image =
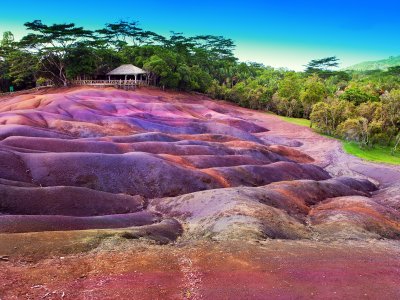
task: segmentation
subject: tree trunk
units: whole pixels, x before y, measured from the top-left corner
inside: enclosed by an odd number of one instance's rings
[[[391,154],[394,155],[397,150],[398,147],[400,143],[400,133],[399,133],[396,138],[395,144],[394,146],[391,150]]]

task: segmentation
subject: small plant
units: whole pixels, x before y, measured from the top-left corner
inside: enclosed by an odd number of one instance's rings
[[[44,78],[45,77],[41,77],[37,79],[36,82],[36,86],[43,86],[48,85],[48,79]]]

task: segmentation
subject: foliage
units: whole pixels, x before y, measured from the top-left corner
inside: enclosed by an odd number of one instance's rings
[[[332,71],[332,68],[337,68],[339,65],[339,60],[337,57],[333,56],[332,57],[328,57],[320,59],[316,59],[312,60],[305,66],[306,68],[305,72],[310,75],[312,74],[316,74],[322,78],[327,78],[331,76],[335,75],[335,71]]]
[[[331,135],[335,135],[337,130],[338,126],[347,119],[353,115],[354,105],[346,101],[334,98],[335,99],[327,99],[327,101],[319,102],[314,105],[310,116],[311,124],[321,130],[323,134]]]
[[[277,111],[281,114],[283,114],[288,117],[300,117],[302,109],[300,100],[300,96],[302,85],[302,80],[301,76],[297,73],[293,72],[288,72],[284,74],[283,79],[279,81],[277,93],[275,95],[274,100],[276,104]]]
[[[395,137],[394,145],[392,149],[392,153],[393,152],[397,151],[400,143],[400,90],[393,90],[390,92],[388,92],[381,96],[382,106],[381,115],[384,132],[387,134],[388,140],[388,145]]]
[[[344,149],[346,153],[359,157],[366,160],[371,161],[383,163],[395,164],[400,165],[400,153],[392,153],[392,146],[382,145],[376,145],[369,147],[365,147],[361,148],[357,142],[349,141],[341,140]],[[302,126],[310,126],[310,121],[306,119],[302,118],[293,118],[281,117],[281,119],[294,124]]]
[[[370,130],[369,123],[367,119],[362,117],[355,118],[351,118],[347,119],[338,126],[337,131],[340,136],[347,140],[357,141],[362,147],[368,146],[370,137]]]
[[[307,79],[304,84],[303,89],[300,93],[300,99],[303,105],[304,117],[308,118],[311,111],[313,105],[324,100],[327,95],[327,91],[321,79],[315,74]]]
[[[36,21],[24,23],[26,29],[33,32],[23,37],[19,44],[20,47],[25,50],[25,53],[35,53],[42,72],[47,74],[54,82],[58,82],[65,86],[67,85],[66,64],[67,57],[79,42],[83,42],[92,35],[91,31],[85,30],[81,27],[76,27],[74,23],[64,24],[54,24],[49,26],[44,24],[39,20],[34,20]]]
[[[372,147],[377,144],[382,145],[392,146],[392,153],[397,152],[400,142],[400,90],[392,90],[391,92],[387,92],[380,97],[380,102],[371,102],[373,101],[364,102],[357,106],[352,103],[341,98],[330,101],[319,102],[313,106],[312,112],[310,116],[312,123],[324,133],[338,136],[346,140],[356,142],[363,148],[368,147]]]
[[[370,101],[376,101],[379,99],[377,95],[375,95],[372,93],[361,89],[357,87],[350,87],[345,90],[343,94],[340,95],[340,99],[348,101],[354,103],[355,105],[359,105],[362,103]]]

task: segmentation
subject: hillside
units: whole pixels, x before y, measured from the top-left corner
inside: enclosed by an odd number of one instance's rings
[[[372,61],[368,61],[359,63],[346,68],[344,69],[347,70],[359,71],[380,70],[386,70],[390,67],[399,66],[400,64],[400,56],[392,56],[388,58],[380,60]]]
[[[359,296],[396,298],[399,284],[400,225],[399,196],[400,168],[363,162],[342,152],[338,142],[313,133],[309,128],[286,123],[276,116],[238,107],[222,101],[215,101],[205,96],[143,88],[133,92],[110,89],[75,88],[0,98],[0,299],[17,297],[63,299],[83,299],[88,295],[96,295],[95,299],[190,299],[307,298],[312,293],[323,298],[353,298]]]

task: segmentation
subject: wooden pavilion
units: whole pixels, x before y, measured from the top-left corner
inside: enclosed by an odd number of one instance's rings
[[[148,85],[148,73],[144,70],[131,64],[124,64],[109,72],[105,75],[109,78],[105,80],[76,80],[72,81],[72,84],[79,85],[95,86],[102,87],[113,86],[117,88],[130,89],[134,89],[138,86],[144,85]]]
[[[134,79],[136,83],[139,79],[139,81],[144,81],[146,77],[147,73],[147,72],[142,69],[131,64],[124,64],[111,71],[107,74],[109,81],[111,81],[111,79],[121,79],[122,76],[125,81],[131,79]],[[119,77],[120,78],[115,78],[115,77]]]

